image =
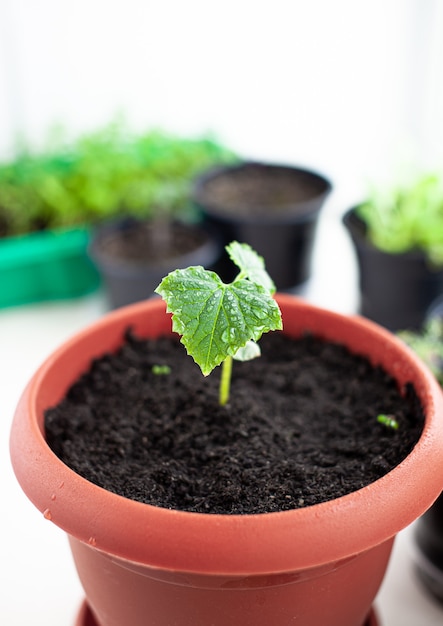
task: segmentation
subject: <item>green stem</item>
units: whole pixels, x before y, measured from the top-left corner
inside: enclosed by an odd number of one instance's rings
[[[220,384],[219,395],[219,402],[222,407],[228,402],[230,393],[230,389],[232,368],[232,364],[233,360],[231,356],[227,356],[222,363],[222,367]]]

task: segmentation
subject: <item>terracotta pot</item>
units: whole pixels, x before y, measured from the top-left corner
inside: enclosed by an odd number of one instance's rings
[[[84,602],[81,607],[78,614],[76,619],[75,626],[99,626],[94,616],[86,602]],[[380,626],[380,622],[374,609],[372,609],[369,615],[362,626]]]
[[[194,204],[203,216],[208,227],[220,236],[224,246],[233,240],[247,243],[266,259],[267,270],[272,277],[279,291],[292,289],[306,282],[311,276],[312,257],[317,227],[322,207],[332,189],[331,183],[322,175],[306,169],[283,165],[248,161],[240,164],[216,168],[204,173],[196,180],[193,191]],[[225,253],[216,269],[225,281],[233,279],[231,263]]]
[[[291,296],[278,295],[286,335],[296,336],[307,329],[328,339],[345,343],[350,349],[367,355],[373,362],[381,365],[397,379],[400,386],[411,380],[420,398],[426,415],[423,433],[410,455],[391,472],[370,485],[344,497],[307,508],[278,513],[239,516],[209,515],[157,508],[118,496],[88,482],[60,462],[45,442],[42,411],[62,398],[70,384],[89,366],[90,359],[118,346],[129,323],[137,334],[154,337],[170,331],[170,319],[161,300],[151,300],[114,311],[71,339],[49,357],[31,380],[19,403],[11,432],[11,452],[14,469],[23,490],[44,516],[68,533],[76,565],[96,624],[102,626],[172,626],[286,626],[294,621],[300,626],[318,626],[328,620],[328,626],[363,626],[385,573],[395,534],[423,513],[442,491],[443,455],[443,397],[439,385],[420,360],[397,337],[368,321],[321,310]]]

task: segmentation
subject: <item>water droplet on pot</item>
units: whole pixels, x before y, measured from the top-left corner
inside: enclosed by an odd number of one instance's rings
[[[51,501],[55,501],[56,499],[56,495],[54,492],[51,496]]]
[[[44,518],[47,520],[52,520],[52,515],[50,509],[45,509],[45,511],[43,513]]]

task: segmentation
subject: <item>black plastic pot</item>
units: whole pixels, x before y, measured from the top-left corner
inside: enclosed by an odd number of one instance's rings
[[[394,332],[407,329],[418,330],[422,325],[430,305],[443,291],[443,268],[435,269],[430,266],[425,255],[419,250],[398,254],[390,254],[375,247],[366,237],[366,226],[356,213],[356,207],[344,214],[343,221],[354,245],[358,264],[360,299],[359,313]]]
[[[416,560],[416,570],[421,581],[433,596],[443,603],[443,493],[427,512],[417,521],[415,529],[415,539],[417,547]]]
[[[415,558],[416,571],[421,581],[427,590],[438,600],[443,603],[443,492],[433,505],[424,515],[420,517],[415,526],[415,541],[416,545]],[[432,303],[426,316],[426,321],[437,318],[443,320],[443,296],[440,296],[436,301]],[[443,475],[442,477],[442,488],[443,486]]]
[[[151,253],[149,239],[146,235],[146,256],[143,252],[143,247],[146,229],[154,227],[152,222],[125,217],[101,225],[94,232],[89,249],[90,256],[102,277],[110,307],[115,308],[143,300],[154,295],[154,290],[166,274],[178,268],[183,268],[193,265],[202,265],[209,269],[214,268],[222,252],[220,243],[199,225],[176,222],[170,223],[172,242],[172,253],[164,258],[157,258]],[[180,252],[178,247],[174,250],[173,243],[186,239],[191,241],[192,247],[186,245],[187,252]],[[161,236],[153,234],[157,239]]]
[[[192,200],[202,215],[207,226],[220,236],[224,246],[232,240],[248,243],[265,259],[266,267],[280,291],[288,290],[310,279],[313,244],[320,211],[332,187],[330,182],[322,176],[309,170],[288,166],[255,162],[246,162],[232,166],[222,167],[206,172],[195,181]],[[225,280],[231,280],[233,276],[231,266],[224,255],[217,269]]]

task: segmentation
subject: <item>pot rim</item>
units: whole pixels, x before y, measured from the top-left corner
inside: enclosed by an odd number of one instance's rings
[[[110,271],[123,277],[137,275],[143,276],[149,270],[165,274],[179,267],[185,267],[198,256],[202,259],[202,265],[209,265],[221,255],[221,244],[213,233],[209,232],[201,223],[186,222],[174,219],[170,222],[172,226],[177,225],[201,236],[201,241],[194,249],[160,261],[136,261],[111,255],[102,248],[104,242],[109,238],[118,238],[121,230],[136,228],[137,224],[150,222],[152,220],[127,217],[122,217],[106,221],[94,229],[88,248],[88,254],[95,264],[104,271]]]
[[[216,166],[202,173],[195,179],[191,196],[192,200],[201,211],[209,216],[213,216],[220,220],[229,222],[266,224],[273,223],[303,223],[315,220],[320,212],[325,201],[334,188],[331,181],[324,175],[312,169],[294,165],[277,162],[266,162],[255,160],[246,160],[233,164]],[[306,200],[290,203],[280,210],[268,213],[265,206],[258,207],[257,213],[253,215],[231,210],[226,211],[216,204],[209,203],[204,200],[204,188],[206,184],[218,177],[248,168],[255,167],[270,170],[283,170],[308,177],[319,186],[324,188]]]
[[[403,342],[388,331],[365,319],[325,310],[290,295],[276,294],[283,315],[284,332],[294,335],[307,328],[326,339],[344,342],[352,350],[368,355],[371,360],[385,368],[403,385],[409,381],[413,383],[422,402],[426,417],[422,436],[410,454],[392,471],[368,486],[335,500],[296,510],[264,514],[238,515],[203,514],[164,509],[136,502],[110,492],[89,482],[67,467],[49,448],[43,435],[43,409],[60,400],[69,385],[88,365],[90,357],[116,348],[130,321],[136,333],[150,327],[153,336],[170,331],[171,323],[162,300],[154,299],[121,308],[106,315],[69,339],[47,358],[28,384],[18,405],[12,428],[10,445],[13,468],[24,491],[39,510],[70,535],[103,551],[126,560],[161,569],[217,575],[241,575],[277,573],[315,567],[348,558],[388,540],[422,514],[441,493],[443,485],[443,393],[436,380],[427,368]],[[76,351],[81,355],[74,365],[72,357]],[[50,388],[51,384],[57,387],[56,398]],[[108,328],[112,329],[111,341],[107,338]]]

